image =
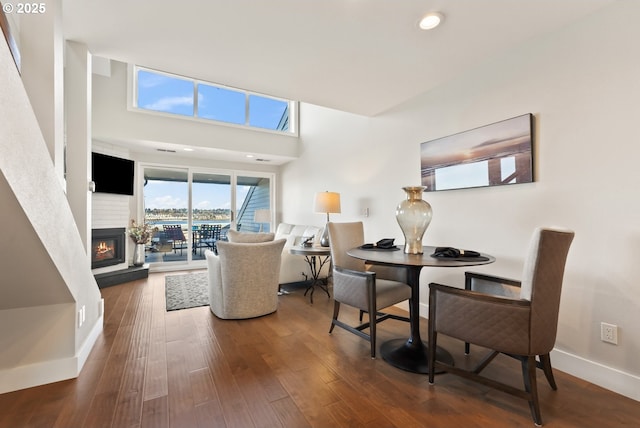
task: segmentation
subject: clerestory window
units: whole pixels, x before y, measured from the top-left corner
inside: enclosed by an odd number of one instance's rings
[[[171,114],[221,123],[292,134],[296,133],[295,118],[294,114],[296,103],[290,100],[281,99],[248,91],[175,75],[137,66],[134,66],[134,90],[133,107],[144,110]]]

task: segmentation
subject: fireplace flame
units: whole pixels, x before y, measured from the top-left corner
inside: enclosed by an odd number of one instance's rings
[[[97,247],[96,249],[96,253],[99,254],[103,254],[113,250],[114,249],[110,247],[105,243],[107,242],[100,242]]]
[[[94,248],[94,255],[93,260],[103,260],[114,257],[115,249],[115,245],[110,245],[104,241],[100,241]]]

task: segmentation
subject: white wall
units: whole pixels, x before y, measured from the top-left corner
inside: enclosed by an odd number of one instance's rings
[[[19,45],[22,60],[21,71],[21,77],[23,81],[55,167],[59,180],[64,183],[64,100],[63,96],[64,84],[63,72],[64,62],[63,58],[64,52],[61,22],[62,18],[62,0],[43,0],[47,13],[37,14],[11,14],[11,17],[18,21],[20,34],[16,38]]]
[[[23,84],[18,74],[6,44],[0,43],[0,116],[4,119],[0,131],[0,201],[8,226],[4,244],[0,249],[0,269],[3,273],[0,290],[0,350],[0,393],[77,376],[102,327],[102,314],[100,310],[100,293],[89,268],[89,262],[69,206]],[[84,307],[85,322],[79,327],[75,315]]]
[[[448,245],[480,250],[497,256],[497,263],[476,270],[518,277],[531,230],[538,225],[562,225],[577,231],[569,256],[563,291],[554,366],[640,401],[640,296],[637,285],[640,269],[637,257],[640,246],[640,199],[636,188],[640,179],[638,134],[636,124],[640,94],[640,57],[638,53],[640,2],[623,0],[603,10],[601,14],[539,39],[503,57],[491,59],[457,79],[373,119],[306,105],[301,106],[301,158],[283,167],[281,212],[284,221],[323,225],[324,215],[312,213],[313,192],[325,190],[341,192],[343,213],[331,216],[334,221],[364,220],[368,242],[391,236],[404,242],[394,217],[396,204],[404,197],[402,186],[419,184],[419,143],[530,112],[535,115],[535,184],[429,193],[424,196],[434,208],[434,218],[424,240],[428,245]],[[423,269],[421,301],[424,307],[427,301],[427,283],[435,280],[463,286],[462,270]],[[614,346],[600,341],[600,321],[619,325],[619,346]],[[365,207],[370,208],[370,218],[360,214]]]
[[[89,248],[91,244],[91,194],[89,190],[89,184],[91,177],[91,105],[92,101],[91,82],[91,55],[85,45],[77,42],[67,41],[65,46],[66,62],[64,73],[65,88],[65,95],[66,143],[65,147],[66,181],[67,198],[74,214],[74,218],[79,232],[87,253],[91,254]]]

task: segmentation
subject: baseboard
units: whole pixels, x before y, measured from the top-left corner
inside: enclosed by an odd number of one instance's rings
[[[640,401],[640,377],[597,363],[558,349],[554,349],[551,353],[552,364],[554,368],[599,386],[637,401]]]
[[[420,317],[424,318],[428,318],[428,304],[419,303],[419,311]],[[409,306],[408,301],[404,301],[393,306],[404,310],[408,312],[409,312]]]
[[[84,342],[81,346],[76,356],[77,362],[77,373],[79,374],[87,361],[88,357],[96,342],[103,330],[104,320],[104,316],[102,312]]]
[[[89,335],[75,356],[68,358],[46,361],[8,369],[0,370],[0,394],[52,383],[74,378],[78,376],[88,357],[90,352],[103,329],[103,317],[100,317],[92,329]]]
[[[559,349],[554,349],[551,353],[551,358],[554,369],[564,372],[609,390],[637,401],[640,401],[640,377],[591,361]],[[428,318],[428,304],[420,303],[419,310],[420,316],[424,318]],[[408,311],[408,302],[403,302],[395,306]],[[426,340],[426,331],[422,335],[423,340]]]

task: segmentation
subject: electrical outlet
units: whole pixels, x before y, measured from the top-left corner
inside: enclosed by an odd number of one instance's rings
[[[618,329],[617,325],[610,324],[602,322],[601,325],[601,340],[605,342],[610,343],[617,345],[618,343],[618,333],[617,329]]]

